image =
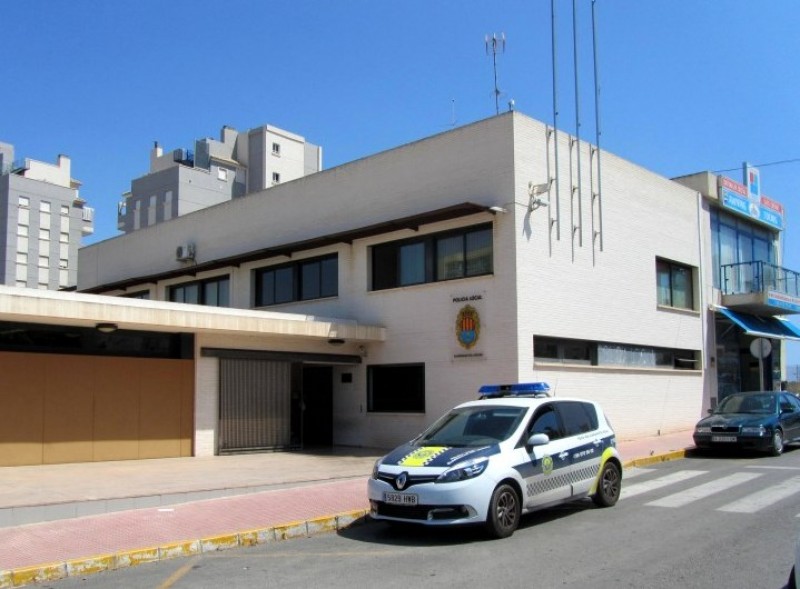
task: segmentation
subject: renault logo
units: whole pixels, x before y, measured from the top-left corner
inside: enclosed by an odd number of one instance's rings
[[[403,472],[398,475],[395,480],[395,485],[398,490],[403,490],[407,484],[408,476],[406,472]]]

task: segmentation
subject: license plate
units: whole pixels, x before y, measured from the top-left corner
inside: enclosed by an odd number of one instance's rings
[[[384,495],[384,502],[393,505],[416,506],[418,502],[418,494],[385,492]]]
[[[735,436],[724,436],[719,435],[715,436],[712,436],[711,439],[712,442],[731,442],[735,443],[737,441],[737,437]]]

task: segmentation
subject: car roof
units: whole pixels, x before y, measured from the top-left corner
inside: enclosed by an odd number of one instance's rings
[[[460,404],[454,408],[481,406],[511,406],[528,408],[531,407],[537,407],[552,402],[575,401],[597,405],[594,401],[584,399],[564,397],[497,397],[471,401]]]

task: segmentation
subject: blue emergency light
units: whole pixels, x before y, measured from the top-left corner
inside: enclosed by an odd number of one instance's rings
[[[503,397],[507,396],[528,397],[544,397],[549,396],[550,386],[545,382],[532,382],[530,383],[484,385],[479,388],[480,399]]]

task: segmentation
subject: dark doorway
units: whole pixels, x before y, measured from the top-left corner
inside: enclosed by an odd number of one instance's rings
[[[333,369],[329,366],[318,366],[304,365],[302,371],[302,399],[303,403],[302,420],[302,446],[306,448],[316,446],[333,446]]]

